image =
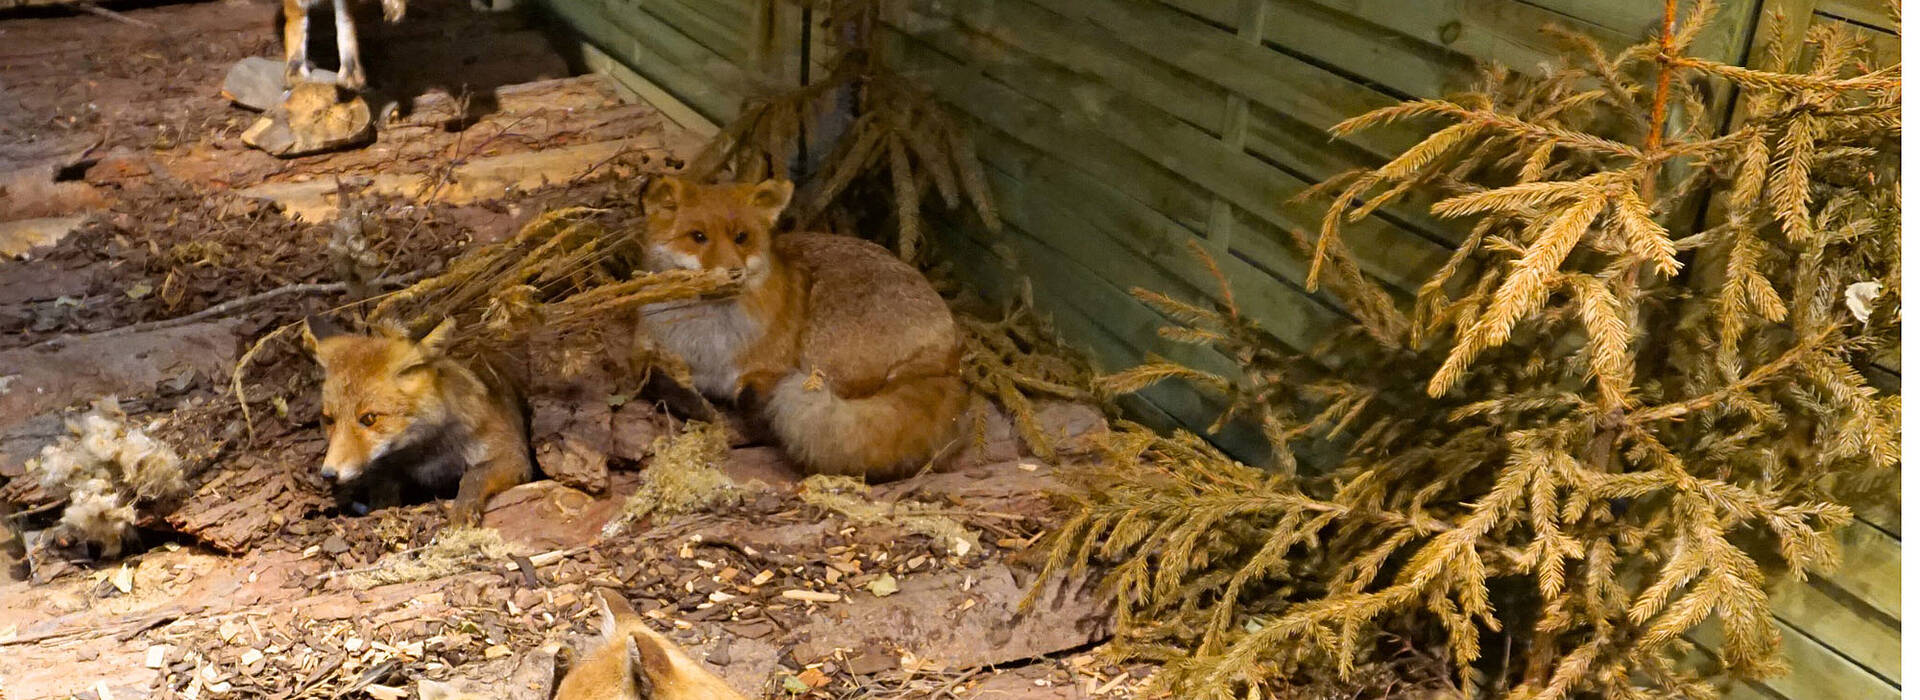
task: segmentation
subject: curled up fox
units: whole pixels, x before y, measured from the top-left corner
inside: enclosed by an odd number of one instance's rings
[[[960,341],[957,326],[943,300],[921,274],[876,244],[849,236],[797,232],[774,236],[773,227],[794,192],[790,182],[775,179],[754,184],[700,185],[669,176],[653,183],[644,195],[646,260],[649,268],[743,271],[744,293],[729,299],[652,304],[640,310],[641,343],[653,341],[686,361],[701,394],[746,405],[764,419],[786,451],[810,472],[885,479],[906,475],[954,451],[970,396],[959,375]]]

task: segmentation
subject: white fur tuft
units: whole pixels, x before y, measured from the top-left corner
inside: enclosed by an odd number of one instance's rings
[[[170,447],[140,429],[127,425],[127,417],[112,397],[96,400],[91,411],[66,424],[72,435],[44,448],[38,458],[27,463],[28,470],[46,490],[66,495],[69,502],[60,519],[60,528],[71,536],[99,545],[106,557],[118,556],[136,519],[136,504],[173,498],[184,494],[188,488],[180,456]]]

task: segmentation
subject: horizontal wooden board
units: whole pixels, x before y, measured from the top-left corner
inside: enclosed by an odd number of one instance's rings
[[[666,25],[680,32],[704,48],[724,58],[731,64],[744,67],[749,59],[747,49],[751,38],[748,34],[752,27],[751,18],[722,20],[696,9],[695,5],[704,4],[711,0],[625,0],[641,10],[657,17]],[[623,0],[606,0],[610,2],[618,2]]]
[[[1647,36],[1657,31],[1664,9],[1664,0],[1613,0],[1603,3],[1598,3],[1591,0],[1514,0],[1554,12],[1561,16],[1603,27],[1613,32],[1630,37]]]
[[[1115,146],[1131,150],[1163,171],[1213,193],[1275,226],[1318,231],[1319,205],[1286,205],[1309,184],[1246,153],[1234,151],[1213,136],[1096,83],[1075,81],[1072,76],[1034,61],[1000,62],[983,66],[992,81],[962,69],[925,73],[944,99],[1040,148],[1057,148],[1062,141],[1096,141],[1103,158]],[[1352,224],[1346,233],[1364,268],[1393,286],[1409,290],[1449,253],[1437,243],[1376,218]],[[1197,229],[1204,228],[1205,211],[1193,209],[1188,220]],[[1022,86],[1018,93],[1008,86]]]
[[[1901,662],[1900,628],[1851,597],[1816,582],[1785,581],[1772,588],[1771,599],[1775,615],[1779,620],[1824,643],[1836,653],[1883,678],[1899,682]]]
[[[624,99],[646,103],[659,109],[661,113],[678,126],[704,138],[710,138],[720,131],[719,126],[690,106],[674,98],[661,87],[642,76],[594,45],[583,43],[581,47],[583,60],[587,69],[611,78]]]
[[[657,18],[619,0],[546,0],[545,5],[587,41],[666,91],[669,96],[687,104],[709,119],[725,123],[736,114],[747,82],[741,70],[718,55],[704,48]]]
[[[1468,85],[1477,72],[1468,57],[1399,34],[1381,31],[1377,26],[1310,2],[1268,2],[1263,2],[1262,41],[1277,50],[1310,58],[1315,62],[1359,78],[1358,84],[1376,87],[1394,96],[1420,98],[1441,97]],[[1167,4],[1230,29],[1236,29],[1240,0],[1164,0]]]
[[[1816,11],[1857,24],[1873,27],[1890,34],[1897,33],[1897,26],[1887,9],[1890,2],[1886,0],[1819,0],[1815,5]]]
[[[1172,66],[1323,130],[1354,115],[1398,102],[1390,96],[1360,87],[1349,78],[1293,56],[1233,39],[1233,33],[1163,5],[1128,0],[1036,0],[1040,4],[1068,17],[1094,23],[1134,48],[1161,58]],[[1388,129],[1354,135],[1352,141],[1378,156],[1390,157],[1418,141],[1418,132]]]
[[[1826,577],[1832,584],[1892,619],[1901,619],[1901,579],[1900,542],[1879,529],[1857,523],[1842,528],[1836,535],[1844,558],[1839,569]]]
[[[1901,44],[1899,35],[1886,31],[1874,29],[1849,22],[1842,18],[1821,13],[1815,15],[1811,27],[1832,26],[1851,32],[1865,39],[1869,53],[1875,65],[1882,66],[1891,66],[1901,61]]]
[[[1064,241],[1108,275],[1108,279],[1128,291],[1139,287],[1191,301],[1201,298],[1221,300],[1219,289],[1200,260],[1184,243],[1194,237],[1185,229],[1123,195],[1044,157],[1017,181],[996,166],[992,173],[997,192],[1006,191],[1009,197],[999,204],[1009,222],[1027,231],[1044,231],[1053,239]],[[1243,271],[1235,286],[1244,312],[1275,331],[1280,341],[1303,348],[1325,331],[1345,322],[1339,314],[1311,298],[1275,284],[1264,275]],[[1230,270],[1240,266],[1216,253],[1215,260]],[[1001,150],[991,146],[982,150],[992,157]],[[1151,265],[1139,265],[1141,260],[1152,260]]]
[[[1900,697],[1899,687],[1841,656],[1825,645],[1790,626],[1780,624],[1781,654],[1792,666],[1787,676],[1755,680],[1752,684],[1787,698],[1800,699],[1894,700]],[[1712,618],[1695,628],[1686,635],[1709,650],[1718,650],[1725,639],[1717,618]]]
[[[1524,72],[1536,70],[1538,65],[1559,55],[1564,47],[1540,30],[1550,24],[1585,32],[1610,51],[1636,43],[1641,35],[1622,32],[1532,4],[1511,0],[1421,0],[1413,3],[1400,0],[1304,0],[1372,24],[1380,28],[1473,58],[1492,61]]]
[[[1068,83],[1077,103],[1096,102],[1103,108],[1113,99],[1090,94],[1110,90],[1125,94],[1138,109],[1159,110],[1213,137],[1225,121],[1229,94],[1219,87],[1178,70],[1120,41],[1107,31],[1020,0],[956,7],[951,15],[922,22],[921,27],[946,26],[947,33],[919,33],[900,29],[948,55],[980,64],[1009,87],[1043,97],[1061,92],[1060,82]],[[1275,118],[1272,110],[1256,104],[1249,150],[1311,183],[1356,168],[1377,166],[1382,159],[1347,141],[1333,138],[1321,127],[1289,118]],[[1409,204],[1389,206],[1385,212],[1402,226],[1435,241],[1458,241],[1456,226],[1433,219],[1424,209],[1431,202],[1415,198]],[[1022,78],[1031,72],[1066,77],[1030,87]],[[1396,138],[1413,135],[1416,129],[1400,124]],[[1233,35],[1221,33],[1214,38],[1219,41],[1239,41]]]

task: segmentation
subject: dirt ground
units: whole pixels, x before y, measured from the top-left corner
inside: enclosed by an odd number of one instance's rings
[[[502,541],[429,563],[444,517],[432,503],[351,516],[336,512],[318,477],[317,369],[283,332],[247,358],[245,415],[230,390],[235,366],[257,341],[359,293],[434,274],[460,253],[509,236],[542,210],[584,204],[616,228],[632,216],[636,182],[690,158],[700,140],[576,65],[528,16],[472,12],[464,1],[414,0],[402,24],[361,23],[371,79],[394,109],[369,147],[283,161],[240,144],[239,135],[256,116],[220,96],[221,79],[240,58],[277,55],[276,2],[220,0],[116,8],[117,16],[37,10],[0,14],[0,518],[0,564],[0,698],[410,697],[415,678],[453,679],[507,698],[547,698],[557,645],[577,644],[593,627],[592,592],[611,587],[735,686],[766,697],[1128,697],[1148,671],[1107,666],[1095,652],[1108,636],[1107,614],[1084,581],[1035,582],[1034,546],[1059,516],[1048,496],[1060,467],[1023,454],[1006,420],[995,417],[968,467],[843,494],[801,479],[775,448],[734,429],[717,466],[740,486],[721,504],[676,516],[653,515],[603,534],[656,455],[654,437],[678,434],[684,421],[628,393],[536,399],[535,426],[597,423],[605,472],[585,480],[535,481],[494,499],[484,521]],[[111,394],[135,421],[184,454],[192,493],[142,518],[140,546],[125,557],[100,561],[46,536],[63,503],[26,476],[25,461],[67,434],[66,418]],[[1065,447],[1106,428],[1097,410],[1049,403],[1039,417]]]

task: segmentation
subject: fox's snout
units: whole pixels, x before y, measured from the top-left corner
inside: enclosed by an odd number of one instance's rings
[[[367,443],[367,436],[356,434],[351,428],[336,425],[332,427],[331,433],[328,437],[328,447],[322,461],[320,475],[327,481],[337,485],[350,484],[360,477],[373,453]]]
[[[335,458],[324,461],[320,470],[320,475],[328,481],[338,484],[346,484],[357,480],[363,470],[358,466],[343,464]]]

